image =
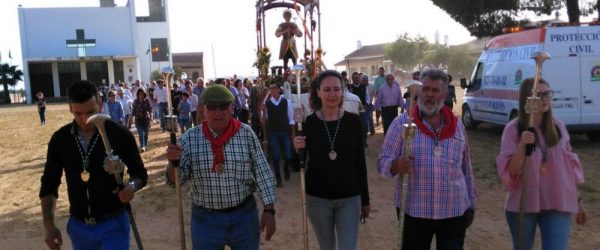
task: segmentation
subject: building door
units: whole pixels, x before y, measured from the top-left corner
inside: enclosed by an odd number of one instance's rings
[[[31,89],[31,96],[33,97],[38,92],[42,92],[45,97],[55,97],[53,85],[52,74],[52,68],[51,63],[29,63],[29,74]]]
[[[89,62],[86,62],[87,76],[87,80],[97,86],[105,85],[106,86],[107,86],[114,83],[108,83],[108,63],[105,61],[93,61]]]
[[[58,62],[59,83],[60,95],[63,96],[67,96],[67,88],[72,84],[77,81],[81,80],[80,66],[80,62]]]

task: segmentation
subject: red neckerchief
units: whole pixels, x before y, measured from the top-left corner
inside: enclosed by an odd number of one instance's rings
[[[447,122],[446,126],[443,126],[439,140],[442,140],[450,138],[454,136],[456,129],[458,119],[453,114],[451,110],[447,106],[443,106],[439,113],[443,116],[443,120]],[[435,135],[433,131],[432,131],[423,123],[418,106],[419,105],[414,105],[414,111],[415,117],[414,122],[423,133],[429,136],[435,140]]]
[[[218,164],[224,164],[225,160],[223,149],[224,144],[240,130],[241,124],[237,119],[232,119],[222,133],[215,139],[212,134],[206,121],[202,121],[202,131],[206,138],[210,141],[213,154],[213,161],[212,172],[215,173]]]

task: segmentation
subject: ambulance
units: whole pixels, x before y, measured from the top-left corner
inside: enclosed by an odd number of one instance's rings
[[[549,82],[554,94],[552,102],[553,114],[567,125],[569,131],[586,133],[591,141],[600,141],[600,25],[597,23],[574,26],[551,26],[528,29],[516,28],[509,29],[511,32],[492,38],[486,45],[474,69],[470,80],[461,79],[461,87],[465,90],[464,101],[462,105],[462,121],[468,129],[474,129],[482,122],[486,122],[503,125],[507,123],[518,115],[518,93],[521,81],[534,76],[536,67],[535,62],[531,57],[535,52],[542,51],[548,52],[551,58],[543,63],[541,76]]]

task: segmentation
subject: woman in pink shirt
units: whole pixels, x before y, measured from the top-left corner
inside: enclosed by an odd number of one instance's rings
[[[529,117],[524,108],[527,98],[530,94],[533,87],[533,77],[522,82],[519,92],[519,117],[509,122],[504,129],[501,141],[501,151],[496,160],[498,173],[507,190],[507,196],[505,206],[507,222],[511,232],[514,248],[517,249],[517,243],[519,208],[521,192],[521,173],[525,160],[525,145],[530,144],[535,144],[535,148],[530,157],[530,164],[527,169],[528,173],[526,196],[524,208],[525,212],[521,236],[523,249],[532,249],[537,226],[539,225],[542,241],[542,249],[568,249],[568,242],[570,227],[572,223],[572,215],[576,215],[576,224],[584,224],[586,220],[586,212],[581,199],[577,190],[577,185],[583,183],[583,169],[577,155],[571,151],[569,134],[564,124],[552,116],[552,101],[553,92],[547,82],[541,78],[538,87],[538,95],[541,99],[541,107],[540,112],[534,114],[534,123],[530,126],[535,128],[535,133],[527,131],[529,125]]]

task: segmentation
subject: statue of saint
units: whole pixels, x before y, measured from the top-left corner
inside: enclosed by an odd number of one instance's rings
[[[288,62],[290,58],[295,66],[296,62],[297,64],[296,58],[298,57],[298,53],[296,48],[294,36],[301,37],[302,33],[296,24],[290,21],[291,17],[291,11],[288,9],[284,11],[283,15],[285,22],[280,23],[275,33],[276,37],[282,37],[281,45],[280,48],[279,59],[283,59],[284,63],[284,68],[288,71]]]

